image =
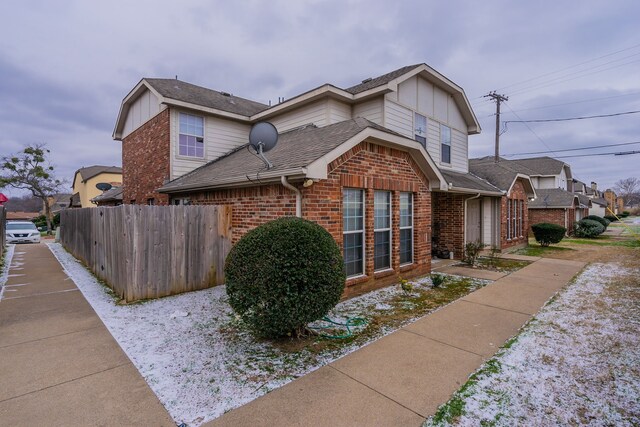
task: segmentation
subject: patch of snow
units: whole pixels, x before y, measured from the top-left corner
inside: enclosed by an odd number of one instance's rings
[[[4,254],[4,262],[2,270],[0,272],[0,300],[2,300],[3,294],[5,290],[5,285],[7,281],[10,276],[9,273],[9,269],[13,259],[15,251],[15,245],[8,245]]]
[[[379,334],[338,348],[319,352],[306,349],[295,352],[285,352],[266,341],[257,340],[244,329],[235,327],[238,321],[229,304],[224,286],[127,305],[118,305],[105,287],[77,260],[56,243],[47,244],[68,275],[72,279],[177,423],[193,426],[207,422],[270,391],[335,360],[397,329],[393,327],[382,328]],[[402,293],[399,286],[391,286],[341,302],[327,315],[335,322],[345,322],[350,318],[366,316],[375,311],[381,312],[390,308],[389,301]],[[415,289],[429,289],[432,283],[428,277],[412,282]],[[471,286],[478,288],[490,282],[474,279]],[[356,332],[367,325],[360,325],[350,328]]]
[[[581,273],[574,282],[549,303],[525,328],[511,347],[500,352],[494,361],[499,367],[498,372],[478,374],[478,382],[457,395],[464,401],[464,414],[453,421],[453,425],[467,426],[480,424],[506,426],[517,425],[608,425],[625,426],[640,425],[640,308],[640,288],[637,280],[640,270],[627,268],[617,264],[592,264]],[[448,422],[436,423],[432,417],[424,425],[449,425]]]

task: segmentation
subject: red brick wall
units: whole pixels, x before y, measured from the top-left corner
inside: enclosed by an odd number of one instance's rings
[[[149,199],[154,199],[154,204],[168,204],[168,196],[154,191],[163,185],[170,175],[170,115],[168,107],[143,125],[127,136],[122,140],[123,184],[123,202],[127,204],[131,203],[146,204]]]
[[[434,241],[441,247],[446,246],[449,251],[453,251],[455,259],[462,259],[464,247],[464,200],[472,195],[467,194],[463,195],[450,193],[434,192],[432,196],[433,232]]]
[[[299,183],[292,183],[302,191],[302,216],[321,225],[332,235],[342,249],[342,188],[360,188],[365,190],[365,276],[348,280],[345,294],[352,295],[374,288],[397,282],[399,273],[406,277],[428,273],[430,269],[431,194],[428,188],[428,181],[407,153],[364,141],[328,165],[328,178],[305,188]],[[264,186],[193,193],[180,195],[189,197],[191,202],[197,204],[233,204],[232,222],[234,243],[248,231],[265,222],[287,215],[295,215],[295,194],[280,184],[272,184]],[[375,190],[392,191],[392,271],[373,273],[373,199]],[[399,192],[412,192],[414,196],[414,264],[407,266],[399,267]]]
[[[519,246],[526,246],[528,242],[529,216],[528,203],[527,195],[521,180],[517,180],[513,186],[509,195],[501,197],[501,223],[500,232],[501,236],[500,240],[501,250]],[[507,200],[512,200],[522,201],[523,205],[522,236],[517,236],[507,239]]]
[[[529,209],[529,221],[530,225],[541,223],[550,223],[559,225],[567,228],[567,234],[572,234],[575,220],[575,209],[571,208],[567,209],[563,208],[557,208],[553,209]],[[566,213],[566,224],[565,221],[565,211]]]

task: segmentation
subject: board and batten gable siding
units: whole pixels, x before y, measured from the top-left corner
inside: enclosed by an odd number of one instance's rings
[[[326,106],[327,110],[328,120],[327,124],[333,124],[352,119],[352,110],[351,105],[333,99],[329,99]]]
[[[468,173],[468,138],[467,125],[459,109],[452,96],[421,77],[415,76],[399,84],[397,91],[386,94],[384,98],[383,121],[382,125],[414,140],[414,111],[427,117],[428,126],[427,139],[427,151],[440,168],[464,173]],[[440,130],[441,123],[451,128],[451,164],[441,163]],[[354,107],[354,117],[356,114],[356,107]]]
[[[280,133],[312,123],[318,127],[322,127],[329,124],[328,113],[328,100],[321,100],[304,106],[291,111],[286,112],[268,119],[268,121],[272,123]]]
[[[361,117],[369,120],[379,125],[383,125],[383,119],[384,101],[383,97],[379,97],[363,102],[354,105],[352,109],[352,113],[354,118]]]
[[[128,135],[157,114],[167,106],[165,106],[160,104],[156,96],[148,90],[144,90],[146,91],[134,101],[129,108],[125,122],[122,137],[124,139]]]
[[[174,179],[224,155],[236,148],[248,143],[249,137],[250,125],[217,117],[195,113],[184,110],[171,109],[171,179]],[[179,113],[182,112],[204,117],[204,158],[200,159],[187,157],[179,155]]]

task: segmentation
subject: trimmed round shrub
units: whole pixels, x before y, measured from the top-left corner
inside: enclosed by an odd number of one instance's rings
[[[611,222],[615,222],[619,220],[613,215],[606,215],[603,217]]]
[[[621,218],[625,218],[629,216],[630,214],[630,212],[628,211],[623,211],[621,215],[620,216]]]
[[[225,264],[226,289],[231,307],[258,336],[273,338],[285,336],[299,336],[308,323],[323,317],[338,303],[344,290],[346,276],[340,249],[331,235],[318,224],[297,217],[285,217],[264,224],[245,234],[231,250]]]
[[[594,238],[603,233],[605,228],[600,222],[588,219],[582,219],[575,224],[575,236],[583,238]]]
[[[566,228],[556,224],[548,223],[539,223],[531,226],[534,236],[536,240],[541,246],[545,247],[555,243],[559,243],[564,237],[566,233]]]
[[[587,219],[596,221],[601,223],[605,229],[606,231],[606,229],[610,223],[611,222],[607,219],[596,215],[589,215],[585,217],[582,219]]]

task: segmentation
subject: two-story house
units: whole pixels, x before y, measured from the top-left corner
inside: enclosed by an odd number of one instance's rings
[[[574,178],[573,181],[573,191],[579,196],[581,205],[589,206],[588,211],[588,215],[594,215],[602,217],[607,216],[606,209],[607,203],[603,196],[602,192],[597,189],[597,183],[591,182],[590,187],[583,182]]]
[[[114,186],[118,186],[122,185],[123,177],[123,171],[121,167],[112,166],[92,165],[94,166],[82,167],[75,172],[72,184],[73,194],[71,198],[71,207],[80,207],[84,208],[97,206],[91,200],[103,192],[95,186],[96,184],[103,183],[107,183]]]
[[[182,203],[232,205],[233,240],[237,241],[245,232],[267,221],[285,215],[297,215],[319,223],[331,233],[343,250],[348,280],[349,289],[360,289],[395,282],[399,273],[406,277],[430,271],[432,239],[449,246],[459,258],[465,242],[480,239],[483,226],[479,197],[489,196],[500,199],[505,192],[468,171],[468,136],[480,132],[480,127],[462,88],[425,64],[415,64],[363,82],[345,89],[326,84],[272,106],[172,79],[142,79],[123,101],[114,132],[114,139],[122,141],[124,179],[123,203],[174,204]],[[272,123],[280,134],[278,144],[266,154],[273,167],[268,167],[247,145],[252,124],[265,121]],[[474,210],[473,233],[466,229],[466,210]],[[499,212],[495,209],[490,220],[499,221]]]

